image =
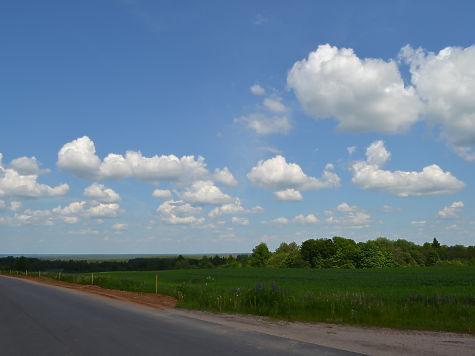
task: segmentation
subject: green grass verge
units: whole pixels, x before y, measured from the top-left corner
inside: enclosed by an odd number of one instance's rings
[[[409,329],[440,330],[475,334],[475,267],[416,267],[366,270],[336,270],[251,268],[235,269],[204,269],[136,272],[108,272],[95,274],[95,283],[106,288],[150,292],[155,292],[155,276],[159,275],[159,292],[177,297],[180,307],[212,311],[261,315],[290,320],[329,322]],[[79,276],[64,276],[61,278],[81,283],[90,283],[91,274]]]

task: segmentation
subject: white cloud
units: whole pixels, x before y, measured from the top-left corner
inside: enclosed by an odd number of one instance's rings
[[[411,225],[418,226],[418,227],[422,227],[426,225],[426,221],[424,220],[420,220],[422,221],[411,221]]]
[[[68,233],[72,235],[98,235],[100,232],[98,230],[94,230],[89,228],[87,229],[86,229],[70,231]]]
[[[167,190],[155,189],[152,194],[153,197],[163,199],[170,199],[172,196],[172,194],[170,190]]]
[[[347,151],[349,155],[352,155],[356,150],[356,146],[349,146],[348,148],[347,146]]]
[[[156,183],[160,181],[175,181],[179,180],[190,181],[205,177],[209,175],[205,162],[203,157],[199,156],[196,160],[194,156],[184,156],[180,158],[174,155],[167,155],[147,157],[143,156],[140,152],[132,151],[127,151],[125,156],[112,153],[105,157],[102,162],[96,154],[94,142],[88,137],[84,136],[66,144],[59,150],[57,166],[79,177],[89,179],[120,179],[130,177],[134,177],[140,180],[150,183]]]
[[[19,201],[14,201],[10,202],[10,210],[13,211],[17,211],[22,207],[22,203]]]
[[[21,175],[37,175],[51,172],[49,169],[40,170],[38,160],[34,157],[21,157],[11,161],[9,167],[15,170]]]
[[[157,213],[159,213],[161,220],[166,223],[175,225],[178,224],[203,224],[205,220],[204,218],[198,218],[192,215],[202,213],[202,208],[198,207],[194,207],[189,204],[182,201],[176,201],[170,200],[161,204],[157,209]]]
[[[427,52],[420,48],[416,50],[408,45],[401,49],[400,57],[409,64],[413,82],[419,95],[426,104],[425,113],[428,121],[442,125],[443,134],[447,137],[449,141],[457,146],[470,145],[475,145],[475,102],[474,98],[475,88],[475,73],[474,69],[475,57],[475,45],[466,48],[456,47],[446,47],[437,53]]]
[[[301,214],[299,215],[298,215],[293,218],[293,222],[301,224],[314,224],[319,222],[319,219],[313,214],[309,214],[306,216]]]
[[[64,222],[68,224],[75,224],[79,222],[79,218],[78,217],[70,216],[61,216],[60,219]]]
[[[93,178],[96,176],[101,164],[99,157],[96,154],[94,143],[86,136],[85,136],[65,144],[58,153],[58,157],[57,166],[62,169],[66,170],[81,178]]]
[[[209,216],[214,217],[220,216],[224,214],[243,214],[260,213],[264,211],[263,207],[257,206],[251,209],[246,209],[243,207],[239,198],[235,198],[232,203],[224,204],[219,207],[217,207],[210,211]]]
[[[335,225],[339,225],[343,227],[348,227],[354,229],[358,229],[368,227],[371,220],[371,216],[366,212],[362,209],[356,206],[351,206],[347,203],[343,202],[336,207],[336,212],[329,210],[325,211],[325,215],[329,217],[325,221],[329,224]]]
[[[366,152],[367,161],[357,161],[352,165],[353,175],[352,181],[362,189],[383,191],[401,197],[437,195],[454,193],[464,188],[465,184],[452,175],[450,172],[444,172],[439,166],[434,164],[423,168],[421,172],[392,171],[380,169],[381,167],[390,157],[390,153],[386,150],[382,141],[374,141],[368,148]]]
[[[127,224],[123,223],[118,223],[113,225],[112,224],[112,229],[118,231],[123,231],[127,230],[128,226]]]
[[[86,212],[87,217],[100,218],[114,218],[120,215],[121,214],[121,210],[119,204],[115,203],[99,203],[98,205],[90,207]]]
[[[389,205],[383,205],[383,206],[381,210],[385,213],[391,213],[395,211],[399,210],[399,209]]]
[[[222,168],[224,169],[215,169],[213,177],[215,181],[231,186],[235,186],[239,183],[237,181],[227,167]]]
[[[269,116],[265,114],[257,113],[253,113],[246,116],[241,117],[234,120],[236,122],[244,123],[248,128],[254,130],[258,134],[262,135],[277,134],[287,134],[291,130],[292,126],[290,120],[285,116]]]
[[[120,195],[110,188],[106,188],[103,184],[94,183],[84,189],[84,195],[93,199],[96,199],[102,202],[111,203],[117,202],[121,200]]]
[[[450,205],[445,207],[439,211],[438,212],[438,216],[442,218],[456,218],[463,208],[465,204],[461,201],[457,201],[455,202],[454,202]]]
[[[272,190],[276,190],[280,191],[288,189],[304,190],[330,188],[339,186],[340,178],[332,171],[333,165],[329,164],[326,166],[321,179],[314,178],[306,175],[298,164],[292,163],[287,163],[285,157],[278,155],[273,158],[259,161],[251,170],[247,175],[248,179],[256,186]]]
[[[337,206],[336,210],[340,212],[353,212],[357,210],[357,207],[355,206],[351,206],[345,202],[343,202]]]
[[[395,62],[371,58],[361,59],[356,56],[352,49],[333,47],[326,43],[320,46],[305,59],[295,63],[289,72],[287,80],[289,87],[293,89],[304,110],[310,115],[318,119],[331,118],[338,120],[340,129],[353,132],[364,132],[368,131],[395,134],[406,130],[417,121],[422,105],[413,87],[405,87],[397,66]]]
[[[219,188],[214,185],[212,181],[197,181],[192,184],[191,187],[181,194],[181,198],[185,200],[193,203],[200,204],[219,205],[231,202],[232,200],[231,196],[223,193]]]
[[[319,219],[313,214],[309,214],[306,216],[302,214],[300,214],[291,219],[284,217],[279,217],[274,219],[270,221],[263,221],[260,223],[265,224],[272,224],[285,225],[293,223],[298,224],[315,224],[319,222]]]
[[[283,113],[289,110],[287,108],[282,102],[282,98],[280,97],[269,97],[264,99],[263,104],[266,109],[272,112],[279,113]]]
[[[37,183],[38,174],[30,174],[24,175],[12,168],[5,168],[2,164],[3,155],[0,152],[0,197],[36,198],[44,196],[58,196],[65,195],[69,190],[69,186],[66,184],[62,184],[54,187],[44,184]],[[23,167],[24,172],[27,167]],[[16,164],[17,167],[20,164]]]
[[[232,223],[236,225],[245,226],[249,225],[250,222],[249,219],[245,218],[233,217],[231,219]]]
[[[255,95],[261,96],[265,94],[265,89],[261,86],[259,84],[255,84],[250,87],[250,89],[251,93]]]
[[[73,202],[63,208],[63,207],[59,206],[55,208],[52,209],[52,212],[56,214],[63,215],[77,215],[83,213],[87,204],[86,201],[80,201],[76,202]]]
[[[285,224],[289,224],[290,222],[290,220],[284,217],[280,217],[273,219],[271,222],[271,223],[284,225]]]
[[[279,200],[290,201],[299,201],[303,200],[301,193],[297,190],[290,188],[288,189],[274,192],[274,196]]]

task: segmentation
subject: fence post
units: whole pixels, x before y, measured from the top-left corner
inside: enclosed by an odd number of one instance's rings
[[[25,273],[26,276],[28,276],[28,270],[26,270]]]
[[[94,285],[94,274],[92,271],[91,276],[91,284]]]

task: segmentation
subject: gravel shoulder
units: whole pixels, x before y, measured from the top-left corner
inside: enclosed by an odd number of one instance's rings
[[[193,310],[175,309],[176,299],[171,297],[156,294],[129,292],[105,289],[96,286],[86,285],[80,285],[52,280],[47,278],[29,277],[17,277],[39,283],[46,284],[96,295],[106,298],[129,303],[139,304],[156,309],[161,309],[163,313],[179,315],[190,318],[197,319],[224,326],[241,331],[250,331],[339,349],[371,355],[475,355],[475,336],[445,332],[402,330],[383,328],[362,327],[322,323],[289,322],[251,315],[218,314]]]

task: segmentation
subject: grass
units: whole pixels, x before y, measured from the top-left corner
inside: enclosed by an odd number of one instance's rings
[[[252,268],[232,269],[202,269],[134,272],[107,272],[94,274],[94,283],[106,288],[155,293],[155,276],[159,275],[159,293],[178,297],[179,307],[212,311],[262,315],[283,319],[316,322],[326,322],[409,329],[450,331],[475,334],[475,267],[416,267],[366,270],[337,270]],[[62,275],[61,279],[77,283],[91,284],[91,274],[77,275]]]
[[[177,270],[153,272],[113,272],[97,274],[104,279],[104,287],[115,288],[132,290],[155,292],[155,275],[159,274],[159,292],[178,297],[180,307],[221,312],[257,314],[292,320],[329,322],[409,329],[440,330],[475,334],[475,267],[417,267],[405,268],[362,270],[322,270],[300,269],[213,269]]]

